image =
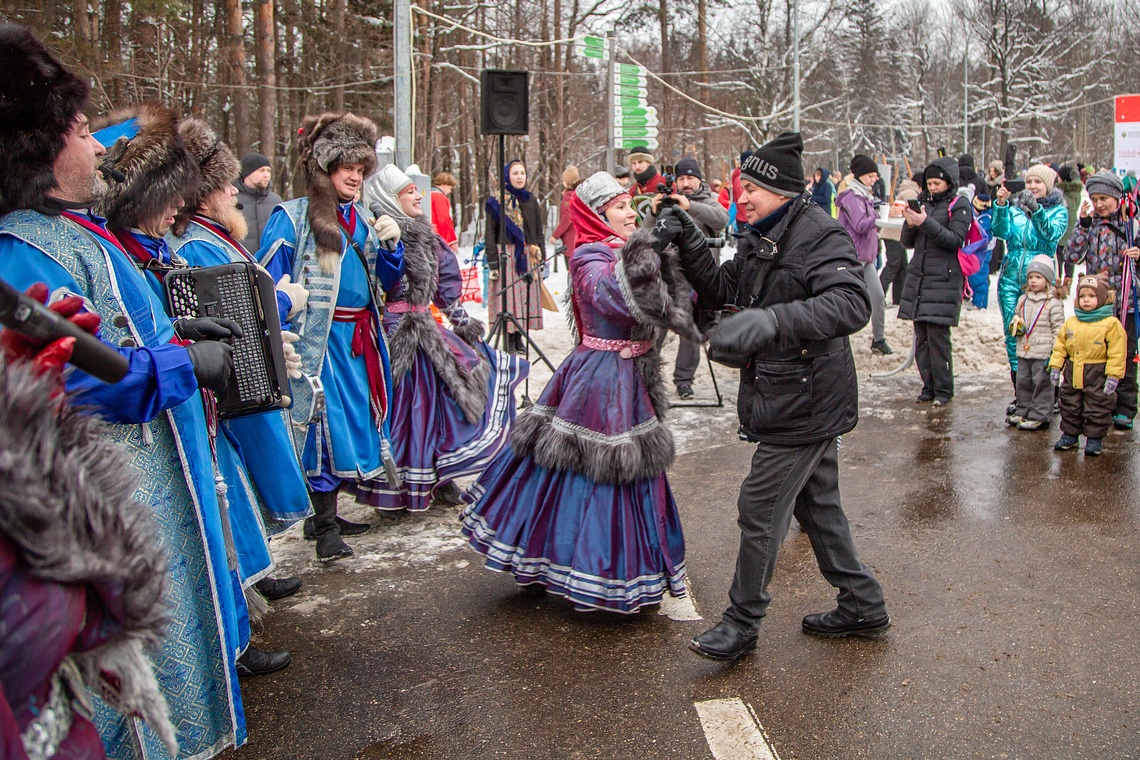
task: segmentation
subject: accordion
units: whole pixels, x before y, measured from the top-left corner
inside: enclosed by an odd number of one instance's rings
[[[244,262],[205,267],[172,270],[165,276],[164,283],[173,317],[211,317],[232,319],[241,326],[244,337],[232,340],[234,371],[225,390],[217,397],[219,418],[224,419],[282,408],[288,404],[289,391],[274,282],[267,272],[254,264]]]

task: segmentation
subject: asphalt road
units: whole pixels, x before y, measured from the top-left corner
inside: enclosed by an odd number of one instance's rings
[[[833,607],[835,594],[818,573],[808,540],[794,526],[783,549],[757,651],[734,665],[721,665],[691,655],[685,642],[718,619],[736,559],[735,497],[752,448],[735,440],[733,414],[723,410],[685,410],[676,421],[683,451],[669,473],[686,531],[689,581],[701,620],[676,620],[654,611],[627,618],[603,613],[579,614],[558,598],[516,588],[509,576],[487,572],[459,535],[454,512],[437,511],[392,522],[348,510],[380,526],[354,542],[359,557],[322,570],[312,558],[312,546],[291,535],[275,543],[282,571],[300,574],[306,585],[299,595],[277,602],[256,640],[260,647],[291,649],[295,661],[285,672],[243,682],[251,743],[228,758],[710,758],[716,741],[695,705],[712,700],[739,700],[764,730],[773,755],[782,758],[1140,758],[1140,673],[1137,446],[1132,434],[1113,433],[1099,459],[1050,450],[1056,434],[1008,430],[1001,420],[1008,386],[959,383],[959,397],[941,412],[913,404],[914,379],[861,386],[864,416],[841,446],[843,496],[861,554],[883,582],[895,627],[881,640],[818,640],[800,633],[801,616]],[[719,757],[764,757],[722,748]]]

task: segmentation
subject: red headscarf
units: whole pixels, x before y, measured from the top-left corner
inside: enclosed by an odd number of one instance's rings
[[[622,236],[609,226],[605,220],[583,202],[575,193],[570,202],[571,221],[577,233],[577,244],[581,245],[597,242],[603,242],[613,248],[620,248],[624,243],[626,238]]]

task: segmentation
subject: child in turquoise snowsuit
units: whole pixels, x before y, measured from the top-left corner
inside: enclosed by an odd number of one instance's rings
[[[1060,239],[1067,229],[1068,213],[1062,192],[1054,187],[1058,175],[1045,164],[1037,164],[1026,171],[1026,190],[1011,197],[1004,187],[999,187],[993,208],[992,229],[994,236],[1006,240],[1007,249],[999,275],[997,289],[1003,323],[1008,325],[1014,316],[1017,302],[1024,289],[1027,266],[1033,257],[1040,254],[1053,257]],[[1007,353],[1015,386],[1017,365],[1016,339],[1008,333],[1005,337]]]

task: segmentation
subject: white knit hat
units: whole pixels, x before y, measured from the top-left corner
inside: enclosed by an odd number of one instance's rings
[[[1040,254],[1033,257],[1027,266],[1026,273],[1027,278],[1029,274],[1036,273],[1042,276],[1051,284],[1055,284],[1056,278],[1054,262],[1052,257],[1044,254]]]

